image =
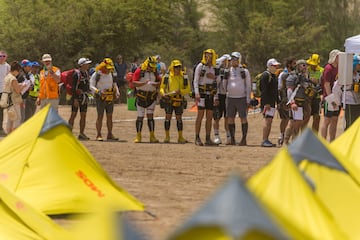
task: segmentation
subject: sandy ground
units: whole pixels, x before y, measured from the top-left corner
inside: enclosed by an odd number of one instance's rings
[[[82,142],[102,166],[112,179],[143,203],[148,211],[154,214],[156,218],[142,212],[128,214],[140,231],[147,235],[149,239],[164,239],[179,226],[204,203],[231,174],[238,174],[245,180],[269,162],[279,150],[279,148],[266,148],[260,147],[262,132],[263,120],[261,114],[250,112],[248,119],[249,123],[248,146],[231,146],[221,145],[217,147],[199,147],[194,144],[194,127],[196,112],[184,111],[184,136],[191,142],[186,144],[177,144],[177,133],[175,119],[171,125],[171,144],[149,144],[148,124],[144,121],[143,134],[144,143],[138,144],[133,143],[136,134],[135,127],[136,111],[127,111],[127,104],[117,104],[114,111],[113,126],[113,133],[120,138],[120,142],[101,142],[95,141],[96,133],[95,129],[96,111],[95,107],[89,107],[87,122],[86,133],[92,140]],[[155,112],[156,119],[155,124],[155,135],[162,142],[164,135],[163,119],[164,111],[158,107]],[[279,119],[277,115],[274,119],[270,140],[276,143],[279,132]],[[59,113],[66,121],[70,115],[70,106],[60,106]],[[237,120],[237,142],[241,137],[241,131],[240,120]],[[73,132],[76,137],[79,133],[78,129],[79,116],[77,116]],[[103,129],[103,138],[108,134],[104,120]],[[221,121],[221,135],[224,141],[225,132]],[[205,130],[203,122],[201,136],[204,141]],[[189,102],[190,108],[193,102]],[[339,130],[338,135],[343,131]]]

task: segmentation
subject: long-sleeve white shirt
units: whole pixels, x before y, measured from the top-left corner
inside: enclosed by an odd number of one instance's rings
[[[194,85],[195,94],[199,94],[199,85],[213,84],[215,80],[211,78],[208,78],[207,75],[209,73],[213,73],[211,74],[215,75],[215,71],[213,67],[205,66],[201,63],[199,63],[196,68],[195,70],[194,81],[193,83]],[[204,76],[201,77],[200,74],[202,70],[203,68],[205,71]]]

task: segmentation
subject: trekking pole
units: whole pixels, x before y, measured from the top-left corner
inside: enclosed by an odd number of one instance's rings
[[[145,213],[152,217],[154,219],[158,219],[157,216],[149,211],[145,210]]]

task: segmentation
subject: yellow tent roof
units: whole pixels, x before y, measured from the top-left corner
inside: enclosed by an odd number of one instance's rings
[[[263,240],[280,239],[289,239],[281,228],[273,222],[269,215],[249,191],[238,176],[232,175],[229,179],[214,195],[211,199],[204,204],[202,208],[197,211],[194,215],[177,229],[173,234],[169,236],[168,240],[193,240],[204,239],[208,240],[255,239]]]
[[[73,239],[70,234],[63,229],[44,214],[28,205],[27,203],[16,196],[4,186],[0,183],[0,239],[7,239],[26,240],[31,239],[38,240],[56,240]]]
[[[144,210],[143,204],[117,185],[106,173],[82,144],[75,138],[64,120],[51,107],[47,106],[0,142],[0,182],[16,193],[20,197],[36,208],[48,214],[78,213],[91,211],[95,208],[106,206],[118,211],[139,210]]]
[[[295,239],[349,239],[339,228],[331,215],[318,197],[314,194],[285,148],[284,147],[269,164],[248,180],[247,186],[264,205],[272,215],[287,232]]]
[[[355,122],[330,144],[331,148],[334,149],[342,154],[346,160],[352,163],[357,166],[358,169],[360,169],[360,162],[359,153],[360,149],[357,148],[360,146],[360,118],[358,118]]]
[[[331,148],[328,142],[314,134],[311,130],[306,130],[303,134],[296,139],[288,148],[292,158],[298,163],[301,170],[306,177],[312,184],[314,192],[321,200],[334,217],[340,228],[352,239],[360,239],[360,229],[357,224],[360,214],[360,186],[356,176],[360,177],[360,172],[358,168],[348,161],[339,153],[334,149]]]
[[[147,239],[143,233],[138,230],[126,216],[119,212],[114,212],[108,209],[99,209],[99,211],[92,213],[84,215],[76,215],[71,218],[72,224],[70,230],[73,235],[75,239],[98,240],[145,240]]]

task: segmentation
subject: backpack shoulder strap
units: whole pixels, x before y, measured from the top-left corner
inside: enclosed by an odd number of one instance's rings
[[[74,71],[77,75],[77,80],[75,88],[77,90],[82,77],[81,73],[79,69],[75,68]]]
[[[268,82],[270,83],[271,82],[272,74],[267,70],[265,70],[264,73],[268,74]]]

